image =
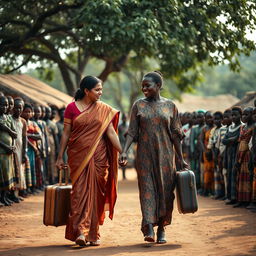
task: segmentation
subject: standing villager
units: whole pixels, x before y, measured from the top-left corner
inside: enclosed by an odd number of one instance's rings
[[[224,181],[219,163],[219,153],[220,155],[219,149],[216,145],[219,137],[220,137],[220,133],[222,125],[223,115],[220,111],[218,111],[213,114],[214,119],[214,126],[212,130],[211,131],[207,148],[212,150],[214,165],[214,191],[215,199],[219,199],[223,197],[224,195]]]
[[[223,179],[224,185],[224,198],[221,199],[225,200],[227,199],[227,184],[228,186],[227,177],[227,169],[224,167],[228,157],[229,157],[226,153],[226,147],[223,143],[222,140],[223,140],[225,135],[227,132],[229,127],[232,123],[231,114],[231,109],[228,109],[224,111],[223,118],[223,123],[222,121],[223,126],[220,129],[219,135],[217,139],[217,141],[215,145],[218,150],[219,153],[218,158],[218,165],[220,172],[221,175]]]
[[[55,164],[56,161],[59,144],[58,137],[58,130],[56,124],[56,123],[51,120],[52,116],[52,111],[51,107],[46,107],[45,110],[46,110],[44,119],[47,125],[48,135],[49,151],[48,149],[47,164],[48,174],[49,184],[53,184],[58,181],[58,175],[57,170]]]
[[[39,154],[37,146],[37,140],[41,140],[41,136],[40,129],[36,123],[32,120],[34,113],[33,105],[26,103],[23,110],[22,117],[26,120],[27,126],[27,133],[28,143],[27,156],[28,156],[31,175],[31,184],[32,182],[31,191],[32,193],[36,193],[38,192],[37,187],[37,177],[36,160],[36,156]]]
[[[25,197],[27,196],[26,190],[27,188],[26,184],[25,169],[25,158],[27,146],[27,127],[25,119],[21,118],[21,115],[23,111],[24,106],[24,102],[22,98],[15,98],[14,101],[13,116],[12,116],[15,129],[17,133],[17,137],[14,142],[15,149],[14,154],[14,161],[16,172],[17,174],[18,172],[18,181],[16,187],[19,191],[19,195]]]
[[[182,126],[182,130],[185,136],[182,142],[182,148],[183,156],[186,162],[189,163],[190,163],[191,159],[190,146],[190,138],[191,132],[194,122],[195,118],[194,120],[192,113],[187,112],[183,115],[187,115],[186,116],[187,123],[186,124]],[[194,114],[195,116],[195,113]]]
[[[196,179],[196,187],[200,194],[203,192],[203,185],[204,181],[203,176],[204,172],[203,171],[203,165],[202,161],[203,155],[203,150],[200,139],[201,133],[204,126],[205,118],[204,119],[205,110],[198,110],[196,113],[195,124],[192,128],[191,130],[190,139],[190,148],[191,158],[190,165],[192,170],[194,171]]]
[[[203,158],[204,178],[204,190],[203,195],[207,196],[215,194],[214,193],[214,167],[213,154],[211,150],[207,148],[209,141],[211,131],[213,128],[214,123],[213,122],[213,116],[211,112],[207,111],[205,114],[205,120],[206,124],[203,128],[201,134],[201,142],[203,150]]]
[[[238,170],[237,181],[238,192],[237,197],[237,204],[234,205],[234,207],[239,207],[248,206],[251,200],[251,184],[250,173],[253,171],[249,169],[250,156],[251,156],[249,148],[249,144],[254,128],[254,123],[252,117],[253,109],[252,107],[248,107],[243,110],[242,116],[242,120],[245,125],[241,126],[240,133],[238,149],[236,162],[237,172]]]
[[[45,189],[44,188],[46,178],[45,176],[44,161],[46,157],[45,140],[44,133],[45,127],[43,121],[40,119],[42,114],[41,106],[37,105],[35,106],[34,107],[34,121],[39,128],[39,133],[41,137],[41,139],[36,141],[37,153],[36,151],[35,161],[37,180],[37,188],[41,190]]]
[[[251,142],[251,150],[250,148],[251,154],[251,161],[252,173],[251,177],[252,189],[252,193],[251,198],[250,205],[245,208],[255,211],[256,211],[256,107],[254,107],[252,118],[254,123],[254,127]],[[255,102],[256,104],[256,101]]]
[[[183,159],[181,147],[181,141],[184,136],[182,132],[182,128],[177,108],[171,100],[161,97],[160,93],[163,83],[163,79],[161,74],[157,72],[149,72],[143,78],[141,86],[145,97],[136,101],[132,107],[129,127],[123,152],[120,158],[120,164],[125,165],[127,161],[127,152],[132,142],[137,142],[136,166],[142,215],[141,231],[143,232],[145,241],[151,242],[155,241],[155,236],[153,227],[157,225],[157,243],[166,243],[165,232],[165,226],[171,224],[172,218],[175,182],[176,173],[175,168],[175,151],[181,168],[188,167],[187,163]]]
[[[41,115],[38,121],[39,126],[42,132],[43,153],[43,159],[42,157],[43,162],[44,178],[44,182],[45,184],[49,184],[49,174],[48,176],[49,170],[48,171],[49,154],[50,150],[48,138],[48,128],[45,120],[44,120],[46,112],[46,107],[42,105],[40,106],[41,110]]]
[[[237,170],[235,167],[236,157],[237,155],[238,139],[240,135],[240,128],[242,124],[241,121],[242,114],[242,110],[240,106],[236,106],[232,108],[232,125],[230,125],[227,132],[224,137],[222,141],[223,144],[226,145],[226,156],[227,154],[226,161],[224,166],[227,170],[227,196],[228,200],[225,204],[235,204],[237,201]]]
[[[8,196],[9,192],[13,191],[15,187],[16,180],[15,175],[14,163],[13,154],[15,150],[14,143],[14,139],[18,138],[12,120],[10,116],[6,114],[8,107],[8,99],[4,96],[0,96],[0,139],[1,137],[0,146],[0,187],[1,195],[0,199],[1,203],[7,206],[11,205],[13,202],[8,200]]]
[[[100,79],[92,76],[85,76],[80,83],[80,87],[77,91],[75,97],[75,101],[68,105],[65,112],[64,129],[61,140],[59,155],[56,164],[61,170],[65,165],[63,158],[64,153],[67,146],[68,164],[70,168],[70,177],[72,182],[71,203],[71,209],[65,235],[66,239],[73,241],[80,245],[86,245],[87,241],[92,245],[100,245],[100,240],[99,225],[103,225],[106,210],[109,210],[109,218],[113,218],[116,195],[117,169],[118,171],[117,158],[118,152],[121,152],[121,146],[116,132],[118,124],[119,112],[108,105],[100,101],[102,93],[102,83]]]

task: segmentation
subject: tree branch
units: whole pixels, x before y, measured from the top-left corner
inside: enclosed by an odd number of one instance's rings
[[[31,58],[32,56],[32,54],[28,56],[26,60],[21,63],[23,64],[21,64],[17,67],[7,72],[7,74],[9,74],[19,69],[23,66],[27,64]]]

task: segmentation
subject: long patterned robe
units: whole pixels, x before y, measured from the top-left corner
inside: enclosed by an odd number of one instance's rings
[[[74,242],[78,236],[84,234],[86,241],[95,241],[100,238],[99,229],[99,225],[103,225],[105,214],[105,210],[109,210],[109,217],[113,219],[114,207],[116,199],[117,166],[117,152],[112,145],[104,133],[111,122],[117,131],[119,112],[102,102],[98,101],[93,104],[85,111],[81,112],[77,115],[73,115],[73,111],[76,107],[75,102],[70,103],[66,109],[64,122],[71,125],[72,129],[68,144],[68,163],[71,171],[70,175],[72,183],[71,202],[71,210],[66,230],[66,238]]]
[[[164,98],[157,102],[150,102],[145,99],[141,99],[135,102],[132,108],[130,123],[128,131],[128,135],[132,137],[134,141],[137,141],[136,169],[137,171],[140,200],[142,215],[142,220],[141,229],[144,234],[145,226],[149,224],[157,225],[160,218],[164,220],[164,225],[171,225],[173,207],[175,182],[175,176],[174,152],[172,140],[173,136],[179,136],[180,140],[182,137],[182,131],[177,109],[173,102]]]
[[[251,195],[252,189],[250,177],[249,163],[251,155],[250,153],[249,146],[249,142],[252,136],[254,126],[248,127],[245,125],[241,127],[240,133],[238,150],[237,157],[237,161],[240,165],[240,167],[238,170],[238,179],[237,183],[238,189],[238,194],[237,198],[238,202],[250,202],[251,200]]]
[[[228,129],[228,130],[223,139],[222,142],[226,147],[224,158],[224,168],[227,169],[227,195],[228,199],[233,200],[237,200],[237,169],[235,168],[235,164],[237,152],[238,143],[238,139],[240,135],[240,129],[241,125],[235,126],[233,123]]]

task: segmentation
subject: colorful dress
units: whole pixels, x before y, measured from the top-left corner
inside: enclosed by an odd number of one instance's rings
[[[255,125],[253,130],[252,141],[252,146],[251,150],[252,154],[251,154],[253,170],[252,173],[252,191],[251,202],[256,203],[256,125]]]
[[[38,172],[36,168],[36,155],[38,150],[37,149],[37,144],[36,140],[32,139],[33,138],[28,138],[29,142],[33,145],[28,144],[28,146],[27,155],[29,159],[29,163],[31,175],[31,178],[32,186],[36,187],[38,182],[38,180],[36,180],[42,176],[39,176]],[[40,134],[40,129],[36,123],[34,121],[28,120],[27,125],[27,132],[28,136],[30,133],[31,135],[36,134],[36,135]]]
[[[141,229],[144,234],[145,226],[149,224],[157,225],[160,219],[164,220],[164,225],[171,225],[173,207],[175,180],[176,175],[174,158],[175,156],[172,139],[177,136],[181,139],[183,138],[182,129],[177,109],[172,101],[161,97],[161,101],[151,102],[146,99],[140,99],[134,103],[131,113],[131,117],[128,131],[128,135],[134,139],[132,140],[137,142],[137,151],[135,164],[137,172],[142,216],[142,220]]]
[[[0,190],[9,190],[14,188],[15,186],[16,181],[14,165],[14,161],[13,154],[7,154],[4,148],[0,147]],[[14,145],[14,141],[12,137],[10,136],[8,132],[2,131],[0,129],[0,134],[1,142],[7,145],[8,146],[12,146]],[[0,123],[8,127],[12,130],[15,131],[14,124],[13,126],[12,118],[9,116],[4,114],[0,119]]]
[[[116,193],[117,171],[118,167],[117,160],[117,152],[112,145],[105,134],[105,131],[112,122],[115,130],[117,131],[119,112],[101,101],[96,101],[88,107],[86,111],[80,112],[76,106],[75,102],[70,103],[67,107],[64,116],[64,124],[71,124],[71,134],[68,143],[68,162],[70,169],[70,177],[72,182],[71,201],[71,209],[65,235],[66,238],[74,242],[79,235],[83,234],[86,240],[92,242],[98,240],[100,236],[99,231],[99,225],[103,224],[106,210],[109,210],[109,217],[113,219],[114,207],[116,200]]]
[[[211,131],[209,140],[207,148],[212,150],[214,159],[214,192],[215,196],[220,197],[224,196],[225,193],[224,188],[224,178],[222,174],[222,170],[220,169],[219,162],[220,153],[217,144],[218,138],[220,137],[221,127],[214,127]]]
[[[250,176],[249,164],[251,153],[250,155],[249,144],[250,140],[252,136],[254,126],[249,127],[248,128],[246,124],[241,127],[240,133],[238,150],[237,155],[237,163],[241,164],[238,170],[238,190],[237,201],[240,202],[250,202],[251,200],[251,194],[252,190]]]
[[[24,150],[23,143],[23,138],[26,137],[26,121],[22,118],[13,118],[13,124],[17,133],[17,137],[14,141],[14,145],[16,149],[15,148],[14,156],[15,162],[14,160],[15,166],[15,167],[18,179],[17,186],[15,186],[21,190],[23,190],[27,188],[26,185],[25,170],[25,166],[22,162],[22,157],[24,152],[22,151]]]
[[[211,132],[212,128],[205,126],[202,130],[203,142],[205,149],[203,153],[204,179],[204,189],[206,193],[213,193],[214,189],[214,163],[212,153],[210,149],[207,149],[207,145],[208,145]]]

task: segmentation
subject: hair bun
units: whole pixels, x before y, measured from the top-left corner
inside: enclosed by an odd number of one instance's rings
[[[156,70],[153,72],[158,73],[162,78],[163,76],[163,75],[160,71]]]

